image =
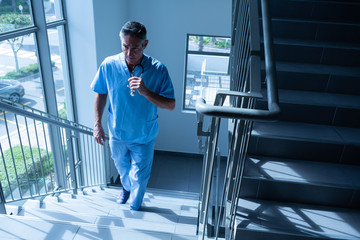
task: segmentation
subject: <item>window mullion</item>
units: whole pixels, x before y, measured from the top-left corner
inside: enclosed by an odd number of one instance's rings
[[[36,42],[39,58],[39,69],[43,85],[45,102],[47,112],[53,115],[58,115],[55,86],[54,81],[51,61],[51,57],[48,36],[45,13],[44,8],[43,1],[31,1],[32,5],[33,15],[34,19],[34,23],[39,29],[36,34]],[[59,129],[53,126],[50,126],[49,129],[50,140],[53,158],[57,159],[54,163],[56,177],[58,186],[61,187],[66,187],[65,171],[64,166],[62,155],[62,146],[60,137]]]
[[[12,31],[1,33],[0,34],[0,42],[9,39],[14,38],[28,34],[34,33],[34,32],[38,31],[38,28],[35,26],[30,26],[32,27],[27,27],[19,29],[14,30]]]
[[[44,95],[46,107],[47,112],[53,115],[58,115],[57,111],[56,96],[55,87],[53,77],[48,37],[47,32],[46,20],[45,16],[44,11],[43,1],[32,1],[32,7],[34,20],[34,24],[38,27],[39,31],[36,32],[36,41],[39,58],[39,63],[42,80],[44,89]]]

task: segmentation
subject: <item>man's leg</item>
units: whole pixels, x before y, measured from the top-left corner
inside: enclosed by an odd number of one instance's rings
[[[145,144],[132,144],[129,146],[131,158],[132,159],[131,163],[131,167],[129,175],[130,180],[131,184],[130,207],[131,210],[139,210],[141,206],[145,192],[148,180],[149,180],[153,160],[155,139],[149,143]]]
[[[113,160],[118,172],[120,176],[121,182],[123,187],[126,191],[130,191],[131,187],[131,185],[129,177],[130,167],[131,167],[130,160],[130,153],[128,148],[127,147],[127,143],[125,143],[111,139],[109,143],[110,143],[110,146]]]

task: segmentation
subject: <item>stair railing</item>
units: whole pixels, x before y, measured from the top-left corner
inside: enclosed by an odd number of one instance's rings
[[[109,150],[108,141],[102,146],[96,143],[93,137],[92,129],[74,122],[51,115],[33,108],[12,102],[0,97],[1,130],[0,143],[0,213],[5,213],[5,203],[72,190],[75,195],[79,189],[88,187],[107,184],[109,179],[107,175],[108,169]]]
[[[213,105],[207,104],[204,99],[198,99],[196,105],[198,120],[198,136],[207,136],[207,148],[205,153],[199,206],[198,233],[202,234],[203,240],[207,232],[208,237],[225,237],[230,240],[234,235],[236,211],[238,206],[242,180],[246,161],[247,151],[252,129],[253,121],[272,121],[278,119],[280,114],[276,80],[276,72],[274,56],[270,14],[269,9],[269,0],[261,0],[261,7],[262,14],[266,80],[268,110],[255,109],[256,99],[263,98],[261,91],[260,33],[259,28],[258,6],[257,1],[247,0],[233,0],[233,7],[232,45],[230,57],[230,69],[231,91],[218,90],[215,101]],[[211,193],[213,186],[214,173],[219,165],[215,162],[221,118],[228,118],[230,135],[229,142],[229,148],[222,194],[220,197],[221,203],[217,205],[211,201]],[[212,225],[209,221],[209,212],[213,212],[214,208],[219,210],[213,223],[215,231],[210,230]],[[203,131],[203,114],[211,117],[208,131]],[[226,97],[230,98],[231,107],[223,106]]]

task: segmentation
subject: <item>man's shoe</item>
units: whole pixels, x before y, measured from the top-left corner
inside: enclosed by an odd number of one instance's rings
[[[121,204],[125,204],[129,198],[130,194],[130,192],[125,190],[124,188],[123,188],[121,193],[118,199],[117,198],[117,203]]]
[[[131,206],[130,205],[130,210],[135,211],[141,211],[141,206],[137,208],[135,208]]]

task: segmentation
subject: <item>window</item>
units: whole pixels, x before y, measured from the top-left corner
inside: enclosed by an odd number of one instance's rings
[[[63,14],[63,2],[60,0],[45,0],[39,1],[31,0],[0,0],[0,80],[4,79],[21,83],[25,90],[23,97],[18,94],[11,99],[42,111],[46,111],[55,115],[73,120],[72,107],[72,98],[70,88],[66,40],[66,21]],[[2,97],[10,99],[9,96],[0,95]]]
[[[218,89],[230,90],[230,78],[228,73],[229,57],[230,53],[231,39],[228,37],[193,35],[187,35],[187,46],[185,78],[183,110],[194,110],[195,108],[196,101],[199,97],[204,98],[207,103],[213,104]]]
[[[63,2],[59,0],[0,0],[0,97],[67,119],[73,120],[72,103],[66,34],[66,20],[63,13]],[[65,166],[57,156],[66,152],[65,147],[64,133],[51,129],[45,124],[35,121],[30,121],[24,117],[18,116],[6,111],[0,111],[0,182],[7,177],[4,172],[5,166],[16,165],[17,176],[21,181],[9,180],[8,186],[2,186],[8,190],[5,198],[16,197],[22,194],[31,195],[35,186],[40,193],[54,188],[54,175],[58,180],[65,178],[61,171],[54,171],[55,159],[57,166]],[[41,176],[32,175],[32,170],[25,170],[27,166],[40,167],[49,170]],[[32,183],[25,185],[21,183],[23,178],[31,179]],[[14,169],[9,172],[12,177]],[[47,156],[45,160],[43,152]]]

